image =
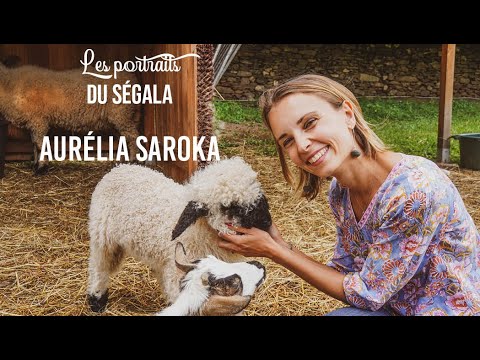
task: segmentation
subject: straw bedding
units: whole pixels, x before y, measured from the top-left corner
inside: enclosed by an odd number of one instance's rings
[[[87,214],[91,194],[96,184],[112,165],[108,163],[53,163],[47,176],[33,176],[28,163],[6,163],[6,177],[0,180],[0,315],[91,315],[86,299],[87,268],[89,251],[87,224]],[[323,193],[313,202],[295,199],[282,177],[277,159],[273,157],[259,156],[252,151],[239,146],[237,153],[245,158],[258,173],[270,203],[273,218],[285,238],[319,261],[325,262],[332,255],[335,238],[335,227],[326,199],[326,185]],[[266,282],[259,290],[246,311],[246,315],[321,315],[344,304],[321,293],[288,271],[266,259],[259,259],[266,265],[268,273]],[[151,315],[165,305],[156,281],[145,266],[129,258],[121,271],[112,279],[109,304],[104,315]],[[461,170],[455,167],[449,167],[450,176],[459,189],[466,205],[476,224],[480,226],[480,172]]]

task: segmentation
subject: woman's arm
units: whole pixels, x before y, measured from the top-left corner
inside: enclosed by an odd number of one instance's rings
[[[218,234],[223,239],[219,243],[219,247],[233,251],[245,256],[266,257],[283,266],[294,273],[319,290],[341,301],[346,302],[346,299],[343,288],[343,280],[345,275],[326,265],[320,263],[295,248],[291,248],[282,238],[279,233],[277,228],[273,225],[269,232],[254,228],[249,229],[240,227],[229,227],[242,235]]]

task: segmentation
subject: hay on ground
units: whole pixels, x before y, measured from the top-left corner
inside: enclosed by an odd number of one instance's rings
[[[33,176],[29,163],[6,163],[6,177],[0,180],[0,315],[92,315],[86,300],[87,271],[89,251],[87,216],[91,194],[95,186],[112,165],[108,163],[72,163],[52,164],[49,174],[42,176]],[[259,156],[253,152],[240,149],[239,153],[258,171],[260,180],[269,199],[273,218],[286,240],[291,242],[318,261],[325,262],[332,256],[335,239],[335,226],[326,198],[326,188],[315,201],[309,202],[295,198],[283,179],[276,158]],[[267,280],[257,293],[246,311],[246,315],[320,315],[344,305],[320,292],[284,268],[266,259],[260,259],[267,267]],[[112,278],[109,303],[105,315],[150,315],[161,309],[165,304],[159,287],[147,268],[132,259],[128,259],[118,274]],[[480,226],[480,172],[453,169],[449,169],[451,178],[457,186],[476,224]]]

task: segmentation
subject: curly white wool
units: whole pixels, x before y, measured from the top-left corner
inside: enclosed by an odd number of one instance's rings
[[[227,161],[215,162],[194,174],[189,182],[195,200],[206,205],[210,210],[209,222],[211,226],[219,231],[226,233],[231,233],[231,231],[225,224],[225,218],[220,210],[221,206],[227,206],[234,203],[247,207],[255,203],[262,195],[261,186],[257,179],[257,173],[239,157],[233,157]],[[239,225],[233,221],[232,225]]]

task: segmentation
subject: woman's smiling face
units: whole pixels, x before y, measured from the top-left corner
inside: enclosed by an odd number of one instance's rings
[[[355,118],[350,104],[344,101],[340,107],[336,107],[315,94],[306,94],[298,93],[286,96],[273,106],[269,114],[269,121],[274,137],[282,149],[297,166],[317,176],[324,178],[330,176],[334,176],[337,171],[346,159],[350,158],[350,152],[355,146],[352,134],[352,130],[355,125]]]

